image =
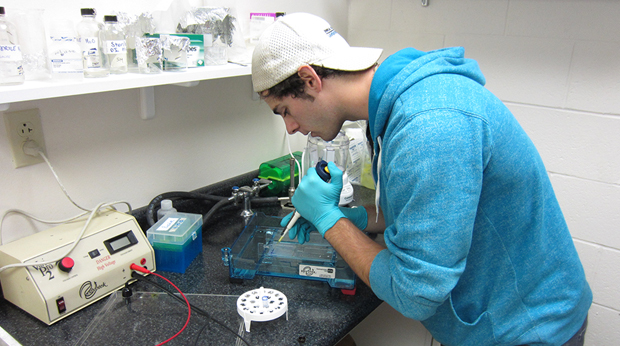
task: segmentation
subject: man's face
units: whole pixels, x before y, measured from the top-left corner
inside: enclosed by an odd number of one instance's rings
[[[279,99],[267,96],[264,100],[275,114],[281,115],[285,123],[286,129],[289,134],[300,132],[305,135],[310,134],[315,137],[319,137],[324,140],[329,141],[336,137],[342,125],[342,123],[333,107],[329,107],[321,98],[310,99],[296,98],[289,96]]]

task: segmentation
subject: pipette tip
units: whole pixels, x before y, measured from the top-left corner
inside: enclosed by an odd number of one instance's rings
[[[294,225],[299,218],[300,216],[300,214],[295,210],[293,215],[286,227],[284,231],[278,241],[278,243],[281,241],[288,232]]]

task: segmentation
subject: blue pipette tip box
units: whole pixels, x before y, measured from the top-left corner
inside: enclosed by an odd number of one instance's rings
[[[154,250],[157,270],[181,273],[184,273],[189,265],[202,250],[202,215],[196,214],[175,212],[166,215],[151,227],[147,231],[147,237]]]

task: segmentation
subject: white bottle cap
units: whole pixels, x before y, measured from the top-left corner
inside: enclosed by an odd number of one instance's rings
[[[171,200],[167,199],[161,201],[161,209],[164,210],[171,210],[173,205]]]

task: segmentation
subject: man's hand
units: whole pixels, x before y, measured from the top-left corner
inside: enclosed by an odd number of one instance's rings
[[[317,229],[309,222],[302,217],[300,217],[292,228],[289,230],[288,235],[291,240],[295,239],[297,237],[299,244],[302,244],[309,240],[309,233]],[[286,216],[282,219],[281,223],[280,223],[282,227],[286,227],[290,220],[294,214],[293,211]]]
[[[302,179],[291,200],[297,211],[305,219],[315,226],[322,236],[341,218],[345,217],[338,207],[342,186],[342,177],[343,173],[333,162],[329,162],[328,167],[331,178],[330,182],[323,181],[316,172],[316,168],[309,168],[306,176]]]
[[[291,240],[295,239],[297,237],[298,242],[302,244],[309,240],[309,233],[317,230],[312,224],[302,217],[301,217],[289,231],[288,235]],[[361,207],[348,208],[346,207],[339,207],[340,210],[346,218],[350,220],[358,229],[363,230],[366,228],[368,221],[368,216],[365,208]],[[288,224],[294,213],[289,213],[281,222],[281,226],[284,227]]]

